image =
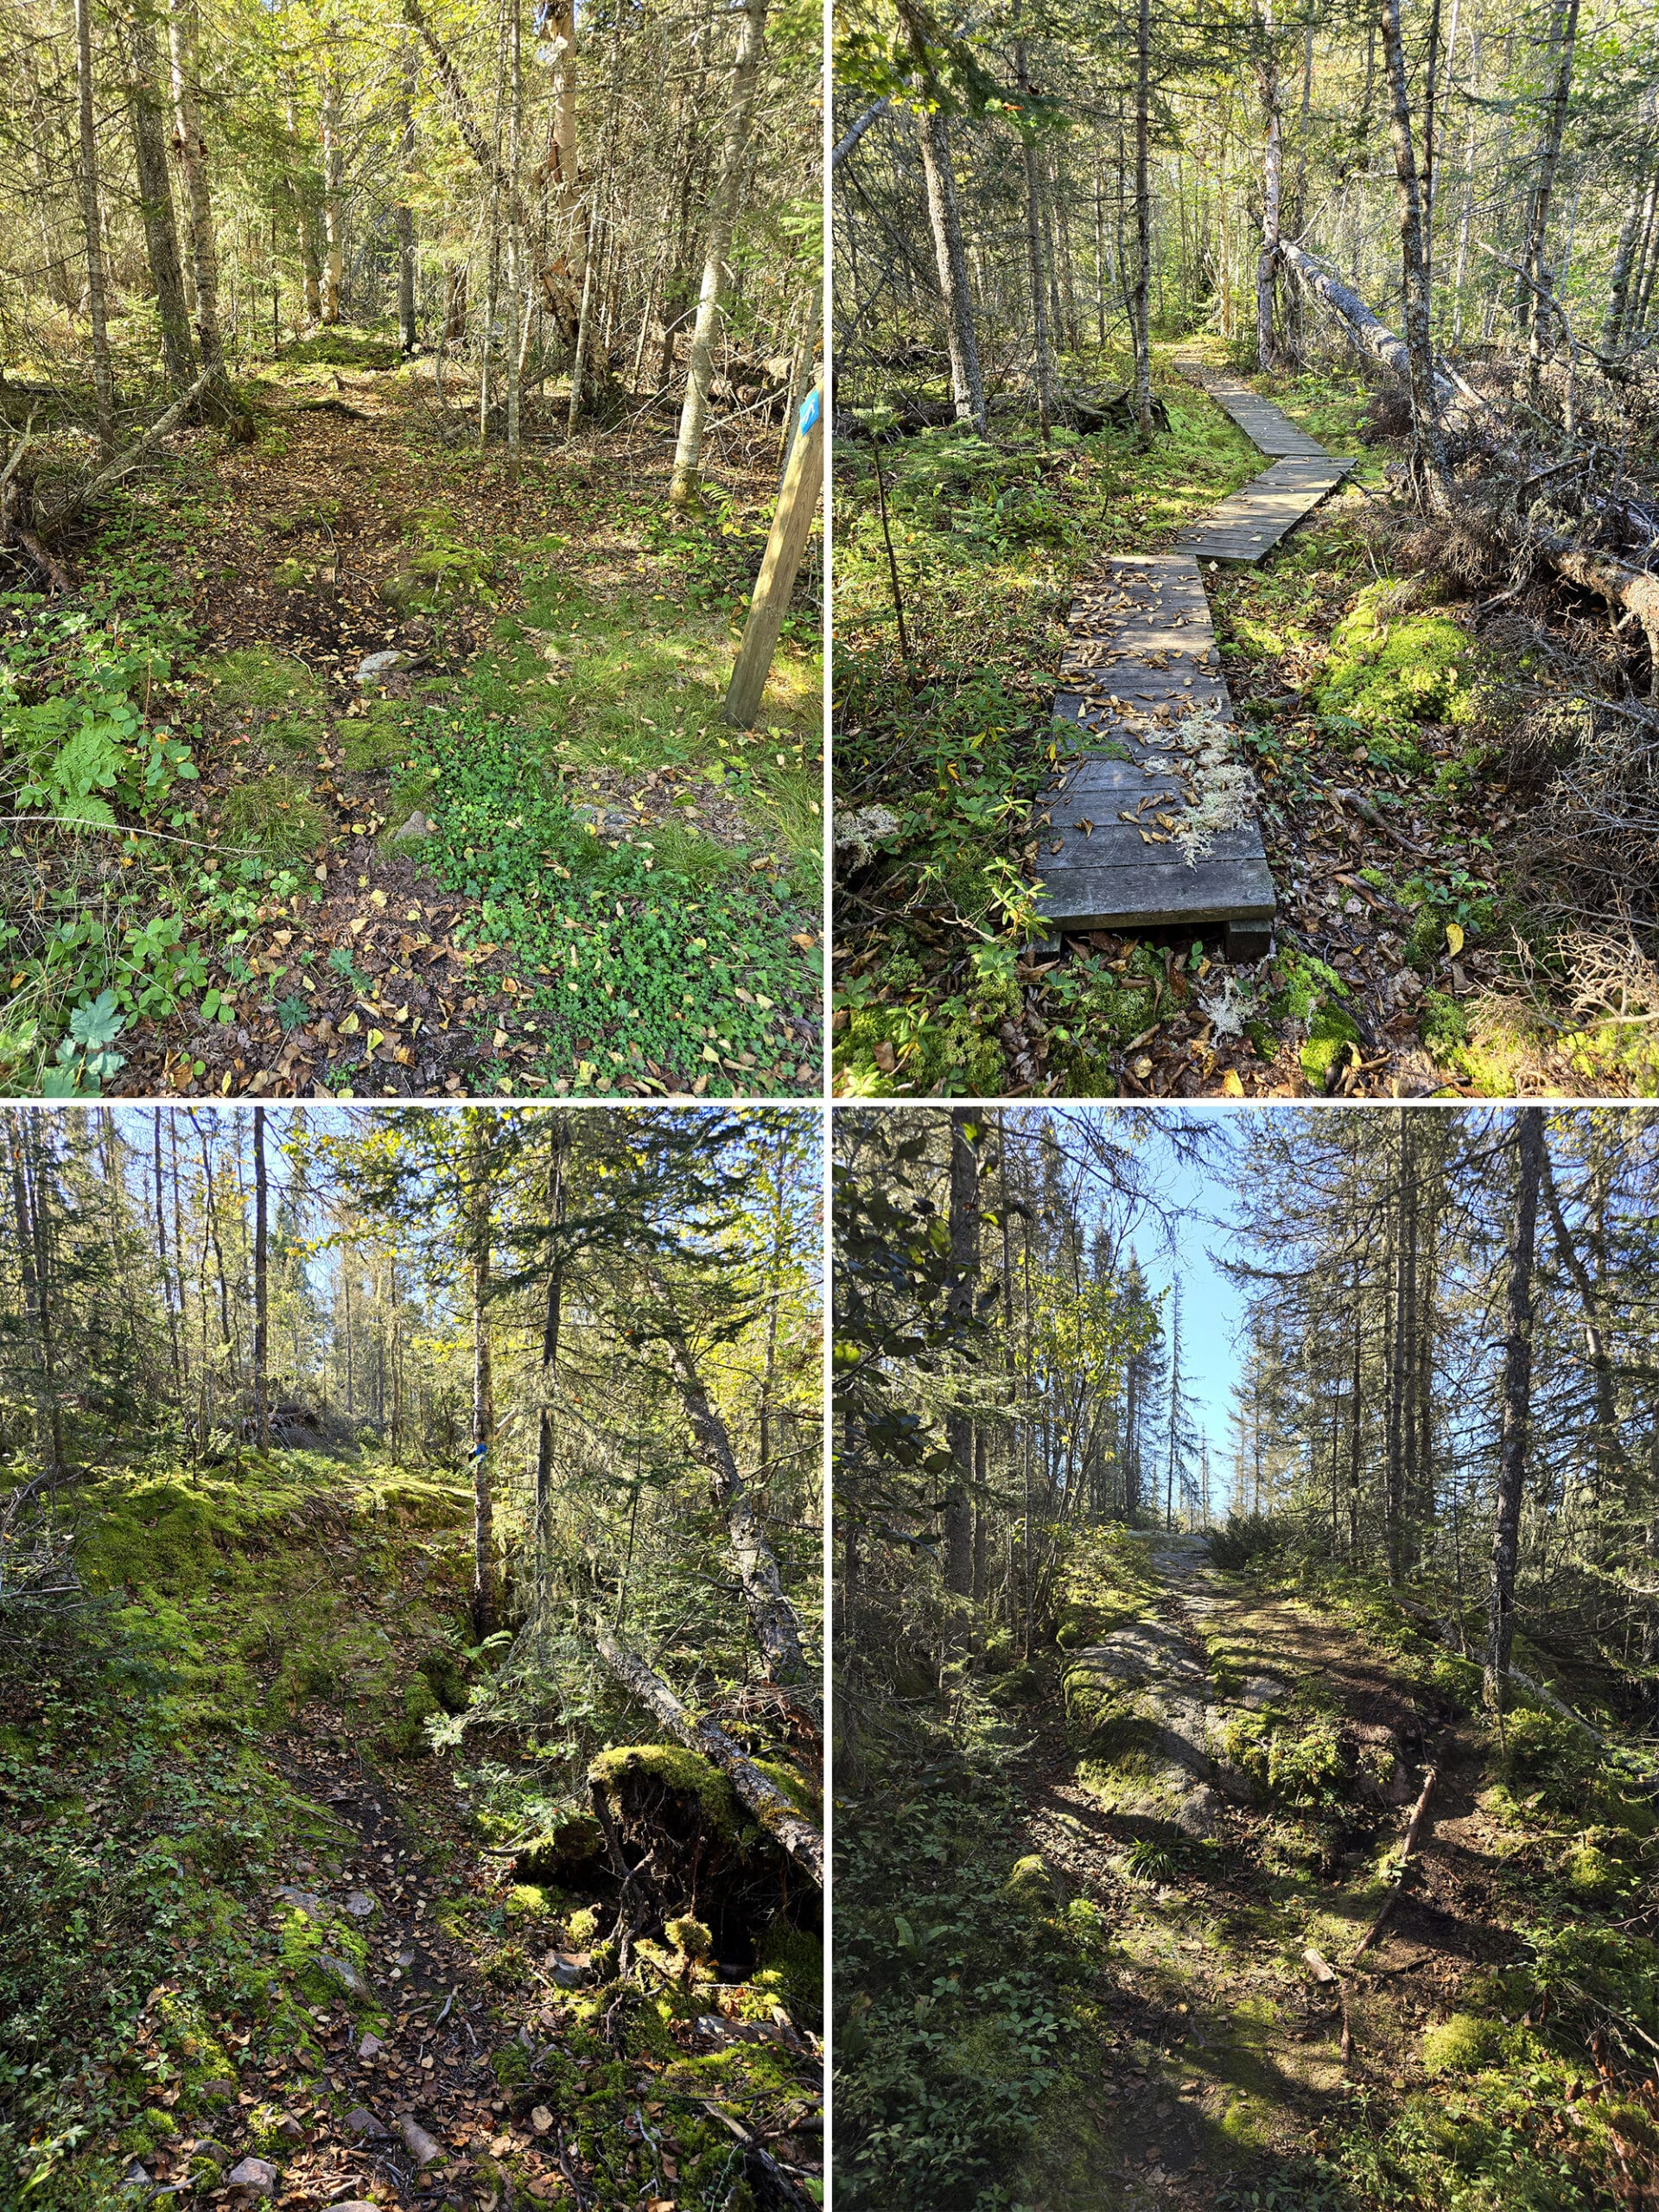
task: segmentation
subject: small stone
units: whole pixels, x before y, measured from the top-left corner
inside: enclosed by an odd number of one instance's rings
[[[243,2159],[226,2177],[227,2186],[250,2195],[268,2197],[273,2196],[279,2176],[277,2168],[268,2160],[251,2156]]]
[[[327,1910],[325,1901],[315,1894],[291,1885],[279,1885],[276,1893],[291,1906],[304,1912],[312,1919],[322,1918]]]
[[[581,1987],[588,1978],[588,1955],[563,1953],[555,1950],[545,1955],[544,1968],[549,1979],[559,1988],[569,1990]]]
[[[376,1900],[363,1891],[353,1890],[346,1898],[346,1911],[353,1917],[362,1919],[369,1917],[377,1909]]]
[[[359,683],[378,683],[397,669],[410,664],[411,657],[397,650],[389,650],[366,656],[356,671],[356,681]]]
[[[538,2105],[533,2108],[530,2116],[532,2127],[537,2134],[544,2134],[553,2127],[553,2116],[545,2106]]]
[[[354,1965],[349,1961],[325,1952],[318,1952],[317,1965],[340,1983],[350,1995],[361,1999],[371,1999],[373,1994],[372,1987]]]
[[[397,2129],[406,2146],[422,2168],[444,2157],[443,2148],[411,2115],[404,2114],[398,2117]]]
[[[303,2140],[304,2126],[294,2114],[283,2113],[274,2124],[274,2133],[289,2144]]]
[[[151,2184],[152,2177],[139,2160],[134,2159],[123,2176],[123,2186],[130,2188],[147,2187]]]
[[[401,1967],[406,1968],[413,1965],[416,1956],[415,1949],[410,1946],[404,1946],[398,1950],[395,1955],[395,1963]]]
[[[384,2053],[385,2046],[381,2040],[371,2033],[365,2032],[359,2042],[358,2055],[361,2060],[371,2061],[378,2058]]]
[[[370,2110],[360,2107],[347,2113],[340,2124],[346,2131],[359,2137],[372,2139],[386,2139],[391,2133]]]
[[[433,834],[436,826],[433,820],[419,810],[415,810],[393,834],[390,842],[394,844],[419,842]]]
[[[228,2146],[211,2137],[203,2137],[196,2142],[192,2156],[200,2158],[206,2158],[220,2166],[227,2165],[232,2155]]]
[[[1265,1675],[1252,1676],[1244,1682],[1241,1694],[1242,1702],[1250,1710],[1258,1710],[1283,1698],[1287,1694],[1286,1685],[1275,1678]]]

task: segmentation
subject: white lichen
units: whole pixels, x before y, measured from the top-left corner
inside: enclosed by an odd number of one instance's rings
[[[1243,1035],[1245,1025],[1254,1009],[1256,995],[1253,990],[1241,986],[1234,974],[1224,975],[1218,990],[1211,995],[1199,997],[1198,1004],[1210,1020],[1216,1038],[1235,1038]]]
[[[1173,833],[1189,867],[1211,851],[1217,836],[1249,821],[1255,806],[1255,787],[1251,772],[1236,752],[1237,732],[1212,705],[1197,709],[1170,732],[1168,741],[1175,756],[1168,765],[1182,778],[1188,809]]]
[[[894,834],[899,827],[898,817],[886,807],[877,805],[854,811],[848,811],[835,815],[833,823],[836,853],[850,855],[853,867],[861,868],[868,863],[878,842]]]

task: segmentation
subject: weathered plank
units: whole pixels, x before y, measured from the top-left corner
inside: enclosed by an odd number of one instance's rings
[[[1189,861],[1180,836],[1189,809],[1192,758],[1179,740],[1196,715],[1232,721],[1198,567],[1189,555],[1116,556],[1074,605],[1055,714],[1087,733],[1092,749],[1069,766],[1045,798],[1039,823],[1037,908],[1052,930],[1227,925],[1235,957],[1257,957],[1264,950],[1275,903],[1257,826],[1253,819],[1217,833],[1205,852]]]
[[[1175,546],[1203,561],[1246,566],[1258,562],[1337,486],[1354,464],[1351,459],[1333,455],[1274,404],[1224,373],[1192,361],[1180,361],[1179,372],[1206,392],[1273,461],[1272,466],[1179,535]]]

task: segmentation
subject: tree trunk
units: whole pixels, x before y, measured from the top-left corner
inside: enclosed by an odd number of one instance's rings
[[[612,1675],[688,1748],[707,1758],[728,1775],[738,1796],[760,1827],[822,1886],[823,1879],[823,1834],[798,1812],[789,1800],[745,1755],[733,1738],[712,1720],[693,1717],[662,1678],[620,1643],[608,1628],[601,1624],[595,1630],[596,1649]]]
[[[203,365],[217,372],[223,370],[223,353],[218,312],[219,268],[209,177],[207,149],[200,119],[198,31],[195,0],[172,0],[168,24],[169,56],[175,128],[175,147],[184,177],[187,223],[197,335]]]
[[[720,334],[729,252],[741,181],[747,160],[753,113],[764,48],[768,0],[746,0],[728,97],[721,168],[710,196],[706,256],[697,313],[688,361],[687,378],[669,496],[670,505],[695,508],[699,503],[701,451],[716,343]]]
[[[1135,186],[1137,248],[1136,276],[1130,302],[1135,352],[1134,396],[1137,447],[1149,448],[1154,434],[1152,404],[1149,319],[1151,253],[1149,157],[1150,116],[1150,0],[1139,0],[1136,39],[1136,93]]]
[[[92,62],[92,0],[74,0],[79,156],[79,188],[87,262],[87,292],[95,398],[97,436],[101,454],[108,456],[114,446],[114,388],[107,330],[105,272],[103,247]]]
[[[543,1314],[534,1514],[535,1549],[538,1575],[544,1575],[550,1545],[552,1476],[555,1445],[553,1394],[562,1325],[563,1269],[563,1250],[558,1248],[549,1272]],[[550,1227],[556,1233],[566,1218],[566,1179],[569,1146],[569,1128],[567,1117],[556,1112],[551,1116],[546,1202]]]
[[[416,257],[413,213],[406,198],[401,198],[395,210],[398,251],[398,315],[400,348],[407,357],[415,352],[418,340],[416,310]],[[398,105],[401,182],[405,192],[414,168],[416,148],[414,103],[418,86],[418,60],[414,47],[405,39],[402,63],[403,79]]]
[[[1382,0],[1381,20],[1390,93],[1390,136],[1394,156],[1401,241],[1407,365],[1414,421],[1414,462],[1420,495],[1433,507],[1443,507],[1449,499],[1449,479],[1437,401],[1427,273],[1424,255],[1421,202],[1401,29],[1400,0]]]
[[[474,1616],[480,1639],[491,1635],[498,1625],[499,1599],[493,1540],[493,1452],[495,1425],[491,1329],[488,1309],[492,1289],[492,1189],[481,1128],[474,1128],[470,1142],[468,1207],[474,1370],[472,1431],[474,1492]]]
[[[326,326],[337,325],[340,319],[344,259],[342,191],[343,160],[340,136],[339,62],[335,41],[330,35],[325,61],[321,110],[323,162],[322,218],[324,245],[320,298],[320,321]]]
[[[944,304],[956,418],[972,421],[983,436],[987,429],[985,398],[946,118],[935,109],[919,118],[919,143],[940,291]]]
[[[1262,53],[1256,71],[1265,123],[1262,177],[1263,195],[1262,234],[1256,270],[1256,328],[1258,365],[1264,373],[1277,368],[1280,358],[1274,328],[1281,205],[1282,133],[1280,75],[1274,46],[1271,0],[1264,0],[1261,19]]]
[[[1539,149],[1537,180],[1529,200],[1522,252],[1519,259],[1527,278],[1527,304],[1523,321],[1529,333],[1528,395],[1530,404],[1537,405],[1542,362],[1549,332],[1550,279],[1547,259],[1548,225],[1564,131],[1573,63],[1580,0],[1558,0],[1558,10],[1552,22],[1550,52],[1556,67],[1550,105]]]
[[[1506,1301],[1506,1326],[1497,1489],[1489,1605],[1489,1634],[1484,1679],[1485,1701],[1493,1711],[1501,1713],[1514,1633],[1514,1588],[1518,1556],[1519,1527],[1529,1442],[1533,1323],[1532,1287],[1537,1207],[1545,1158],[1544,1109],[1531,1106],[1519,1109],[1516,1139],[1516,1185]]]
[[[1602,337],[1602,350],[1610,353],[1618,350],[1625,334],[1632,275],[1637,264],[1638,247],[1651,220],[1656,189],[1659,188],[1659,164],[1655,164],[1651,152],[1645,149],[1643,162],[1638,171],[1627,215],[1620,232],[1609,284],[1608,304]]]
[[[977,1283],[980,1224],[978,1140],[982,1117],[975,1108],[955,1108],[950,1113],[949,1249],[950,1274],[946,1311],[963,1325],[974,1316]],[[971,1593],[973,1421],[968,1412],[957,1408],[946,1415],[946,1440],[955,1465],[944,1503],[944,1586],[950,1594],[965,1598]]]
[[[176,391],[191,383],[195,367],[168,159],[158,57],[152,26],[141,1],[126,26],[128,56],[128,105],[140,211],[149,266],[156,299],[164,374],[168,386]]]
[[[1033,347],[1033,387],[1041,436],[1046,441],[1052,427],[1055,410],[1055,381],[1043,238],[1041,184],[1034,130],[1028,126],[1021,128],[1025,226]],[[1022,99],[1030,98],[1025,47],[1021,43],[1015,48],[1016,76]]]
[[[522,360],[520,317],[524,311],[521,267],[523,226],[518,183],[521,166],[524,97],[520,0],[507,0],[507,49],[508,111],[507,117],[505,280],[507,300],[506,359],[506,437],[508,480],[516,484],[519,474]]]
[[[268,1362],[268,1188],[266,1155],[265,1109],[256,1104],[252,1116],[255,1187],[254,1268],[255,1312],[253,1357],[255,1407],[255,1441],[263,1451],[270,1444]]]

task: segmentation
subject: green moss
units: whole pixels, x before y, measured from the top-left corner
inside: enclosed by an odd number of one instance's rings
[[[753,1764],[789,1802],[796,1811],[809,1818],[816,1818],[821,1808],[821,1793],[814,1783],[793,1767],[785,1763],[756,1758]]]
[[[760,1967],[769,1984],[776,1986],[791,2016],[816,2031],[822,2023],[824,1966],[823,1946],[817,1936],[796,1927],[781,1914],[774,1917],[763,1936],[760,1948]]]
[[[1011,1907],[1022,1913],[1046,1915],[1055,1910],[1056,1897],[1052,1878],[1040,1854],[1029,1854],[1016,1862],[1003,1887],[1002,1895]]]
[[[1338,1007],[1326,1004],[1313,1018],[1299,1056],[1304,1076],[1316,1088],[1325,1090],[1350,1058],[1350,1046],[1358,1046],[1360,1033],[1352,1019]]]
[[[264,645],[251,645],[205,658],[200,667],[222,704],[264,709],[321,709],[327,702],[323,684],[303,663]]]
[[[272,855],[296,855],[313,849],[327,833],[326,817],[298,777],[277,771],[235,784],[224,794],[221,807],[223,833],[227,843]]]
[[[365,720],[351,719],[341,724],[340,734],[340,754],[343,764],[352,773],[366,775],[378,773],[407,763],[412,748],[411,736],[398,720],[377,712]]]
[[[464,1674],[454,1653],[444,1646],[428,1654],[420,1662],[420,1672],[439,1707],[446,1713],[457,1715],[469,1709],[472,1696]]]
[[[1502,2030],[1499,2023],[1465,2012],[1455,2012],[1446,2021],[1429,2029],[1424,2036],[1421,2054],[1424,2069],[1432,2075],[1471,2072],[1495,2057],[1502,2048]]]
[[[682,1916],[664,1923],[664,1933],[677,1951],[689,1960],[700,1960],[711,1956],[713,1943],[712,1935],[706,1924],[690,1916]]]
[[[1474,719],[1473,686],[1478,652],[1471,641],[1447,616],[1426,613],[1395,613],[1388,604],[1396,587],[1380,582],[1365,588],[1332,635],[1326,669],[1313,696],[1322,712],[1343,715],[1363,730],[1385,735],[1414,723],[1463,723]]]
[[[711,1762],[678,1745],[619,1746],[601,1753],[592,1761],[588,1770],[589,1783],[615,1797],[626,1787],[650,1783],[696,1799],[710,1827],[719,1834],[734,1836],[738,1825],[738,1803],[728,1777]]]
[[[508,1919],[526,1919],[537,1920],[549,1917],[550,1910],[547,1891],[541,1885],[524,1883],[513,1885],[509,1891],[503,1909]]]
[[[1321,1713],[1302,1717],[1272,1711],[1241,1714],[1227,1724],[1221,1733],[1230,1758],[1279,1802],[1299,1807],[1328,1806],[1339,1801],[1352,1775],[1335,1716]]]
[[[986,1692],[988,1701],[999,1707],[1010,1707],[1032,1703],[1041,1694],[1042,1680],[1038,1669],[1030,1666],[1023,1666],[999,1677],[991,1682]]]

